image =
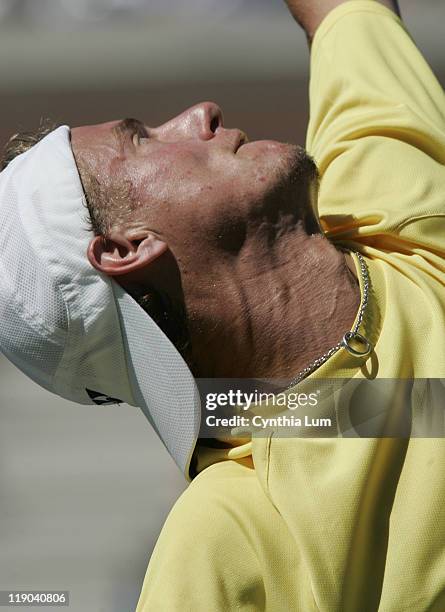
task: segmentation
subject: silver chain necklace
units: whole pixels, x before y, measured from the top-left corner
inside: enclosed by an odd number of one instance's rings
[[[358,331],[362,322],[365,310],[368,303],[370,282],[367,267],[363,257],[360,253],[354,252],[358,259],[360,264],[360,269],[363,282],[363,295],[356,323],[351,331],[346,332],[340,342],[316,359],[306,367],[287,385],[287,389],[294,386],[323,364],[333,355],[342,348],[346,350],[351,354],[358,357],[362,357],[367,355],[372,351],[373,347],[371,343],[362,335]],[[354,342],[358,343],[362,348],[356,348],[351,344]]]

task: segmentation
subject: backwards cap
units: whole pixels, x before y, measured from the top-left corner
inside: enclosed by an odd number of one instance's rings
[[[0,349],[8,359],[39,385],[60,396],[81,404],[127,403],[141,408],[185,476],[189,479],[189,466],[199,430],[200,414],[199,396],[192,374],[176,348],[144,310],[112,279],[94,269],[88,261],[86,253],[91,236],[88,230],[86,202],[70,143],[69,127],[63,126],[53,131],[28,151],[16,157],[0,175]]]

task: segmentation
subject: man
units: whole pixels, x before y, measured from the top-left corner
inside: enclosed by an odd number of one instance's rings
[[[191,611],[262,610],[273,611],[437,611],[445,609],[444,441],[430,424],[432,397],[441,387],[424,380],[445,378],[444,206],[445,180],[445,108],[443,92],[401,24],[396,3],[389,0],[311,1],[287,0],[292,14],[305,30],[311,45],[310,120],[306,147],[318,165],[321,182],[317,199],[317,173],[311,158],[299,147],[270,141],[248,142],[243,132],[224,127],[220,109],[212,103],[200,104],[159,127],[149,127],[134,119],[71,129],[60,127],[10,163],[0,177],[2,258],[0,346],[9,358],[41,384],[63,396],[83,402],[125,401],[141,406],[191,484],[175,505],[163,528],[145,578],[137,610]],[[291,389],[332,379],[349,379],[335,401],[336,437],[306,434],[284,437],[275,429],[264,436],[197,438],[201,410],[193,378],[288,379]],[[363,380],[395,380],[384,414],[374,435],[360,428],[377,419],[363,414]],[[94,236],[89,238],[81,221],[87,204]],[[406,403],[410,408],[409,431],[403,430]]]

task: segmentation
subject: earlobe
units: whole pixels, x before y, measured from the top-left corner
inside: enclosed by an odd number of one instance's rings
[[[91,241],[88,248],[87,255],[90,262],[96,269],[110,276],[116,276],[130,273],[140,269],[148,265],[168,249],[168,245],[162,240],[152,234],[149,234],[142,239],[131,241],[120,235],[116,235],[106,239],[102,236],[95,236]]]

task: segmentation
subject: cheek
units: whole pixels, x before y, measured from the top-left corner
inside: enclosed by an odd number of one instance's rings
[[[164,199],[168,198],[172,203],[183,204],[189,201],[204,198],[215,191],[213,177],[206,164],[206,160],[202,160],[196,155],[189,155],[180,154],[174,151],[169,151],[168,155],[165,155],[154,164],[145,167],[144,185],[153,195]]]

